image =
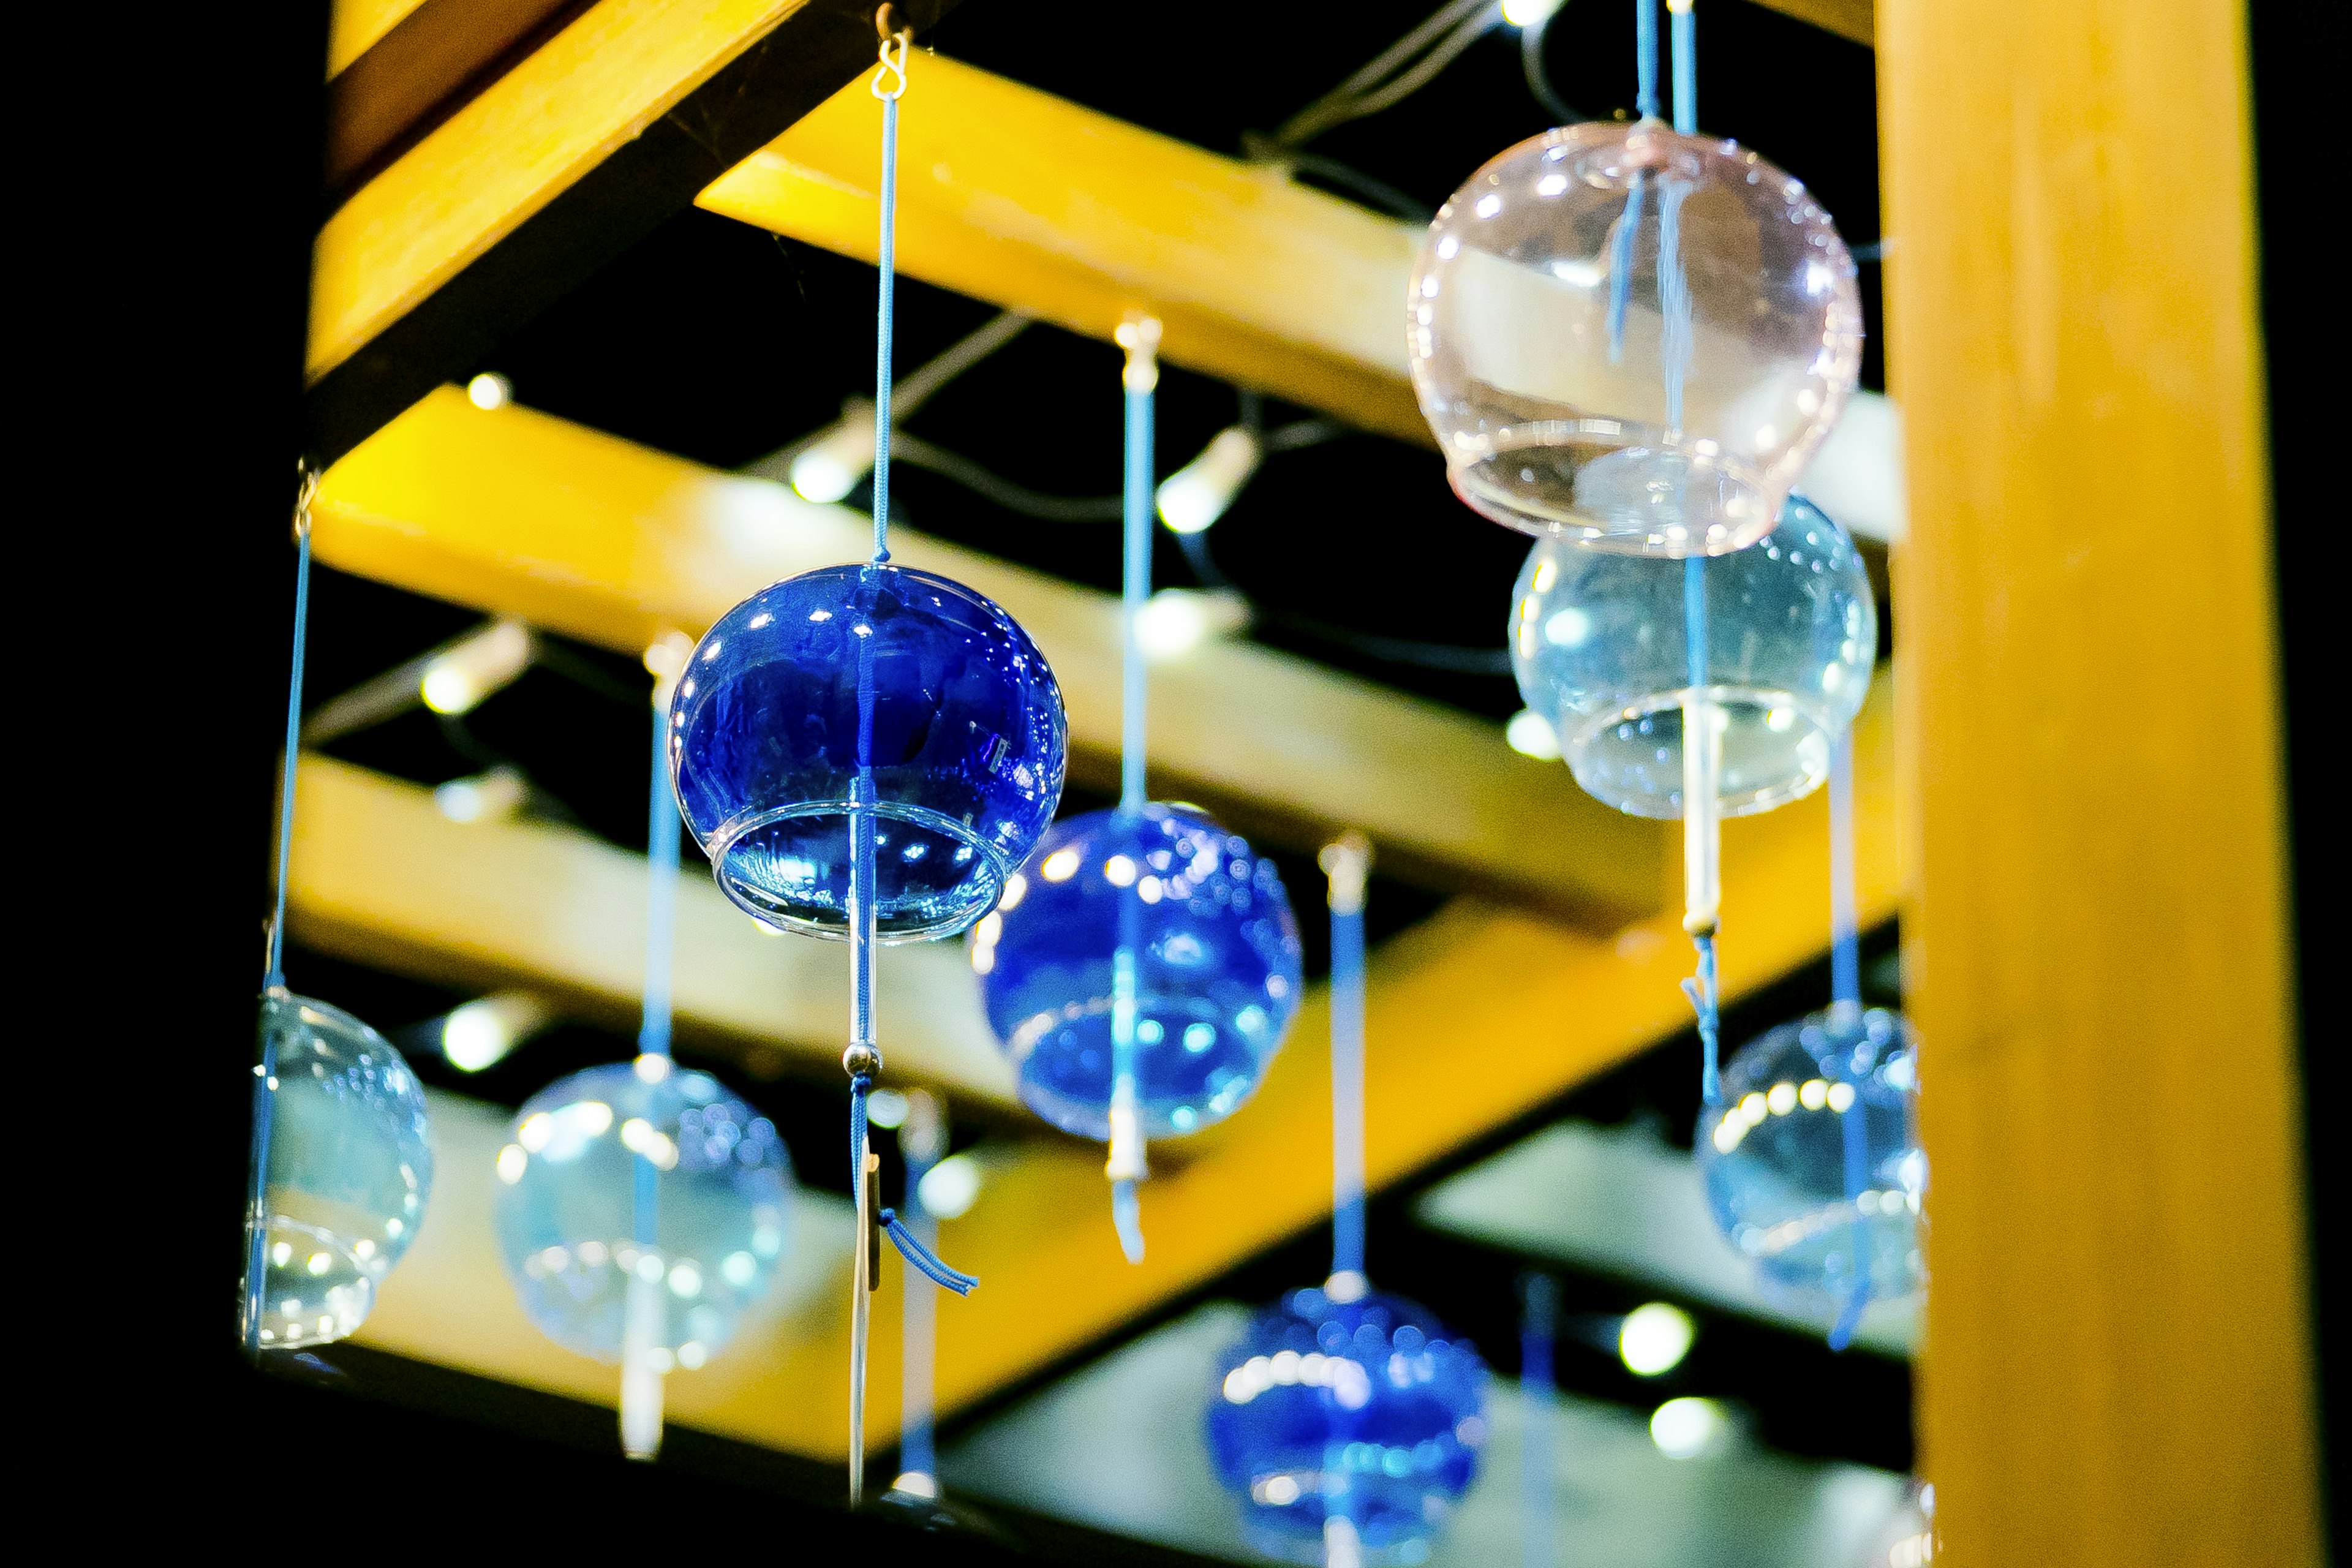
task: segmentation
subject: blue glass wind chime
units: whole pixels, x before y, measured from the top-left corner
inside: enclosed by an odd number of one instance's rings
[[[550,1084],[517,1110],[497,1160],[492,1214],[501,1260],[525,1313],[546,1336],[569,1351],[621,1367],[619,1410],[623,1449],[631,1458],[654,1459],[661,1444],[667,1374],[698,1368],[721,1351],[778,1279],[791,1239],[793,1181],[789,1153],[773,1126],[707,1071],[678,1068],[671,1055],[672,972],[680,822],[667,775],[668,707],[687,651],[679,636],[650,648],[646,662],[655,674],[647,856],[646,970],[638,1052],[633,1061],[591,1068]]]
[[[911,1264],[944,1288],[966,1294],[978,1281],[944,1265],[878,1196],[878,1158],[869,1151],[866,1099],[882,1067],[873,1009],[875,947],[961,932],[996,906],[1051,820],[1065,780],[1066,726],[1058,686],[1033,640],[1001,607],[959,583],[891,563],[887,544],[898,120],[911,35],[901,29],[885,35],[871,89],[883,109],[873,554],[866,563],[818,568],[765,588],[724,615],[690,653],[669,706],[668,769],[677,805],[728,898],[767,926],[849,943],[852,978],[849,1046],[851,1173],[860,1235],[852,1253],[849,1495],[862,1497],[870,1292],[878,1287],[880,1236],[887,1234]]]
[[[1414,384],[1458,494],[1474,510],[1538,537],[1516,587],[1507,636],[1523,700],[1551,723],[1580,786],[1622,811],[1685,822],[1685,928],[1696,946],[1696,972],[1685,984],[1702,1038],[1703,1150],[1725,1124],[1716,946],[1721,921],[1719,821],[1799,799],[1829,779],[1868,689],[1875,656],[1876,612],[1860,555],[1839,525],[1790,489],[1852,395],[1860,370],[1862,320],[1853,259],[1829,216],[1797,181],[1738,144],[1698,136],[1693,0],[1670,0],[1675,119],[1659,119],[1655,0],[1635,0],[1639,120],[1559,128],[1508,150],[1478,171],[1436,216],[1409,284],[1407,337]],[[1885,1040],[1849,1058],[1865,1075],[1892,1049]],[[1881,1135],[1857,1119],[1845,1124],[1869,1152]],[[1742,1177],[1719,1164],[1709,1180],[1727,1192]]]
[[[1119,327],[1126,400],[1121,770],[1119,805],[1056,822],[971,938],[971,953],[990,1025],[1016,1068],[1023,1101],[1057,1128],[1107,1142],[1116,1234],[1129,1263],[1145,1255],[1137,1184],[1148,1176],[1147,1142],[1196,1131],[1231,1116],[1254,1092],[1285,1037],[1303,989],[1297,920],[1276,867],[1196,806],[1150,802],[1146,787],[1148,676],[1138,627],[1150,592],[1154,475],[1153,410],[1160,322],[1139,313]]]
[[[354,1333],[372,1309],[382,1281],[414,1243],[432,1193],[433,1157],[426,1106],[421,1088],[402,1056],[383,1036],[341,1009],[289,991],[283,970],[310,585],[312,504],[320,479],[305,467],[293,517],[297,553],[294,621],[277,827],[274,900],[259,1008],[240,1332],[249,1353],[310,1350]]]
[[[1319,858],[1328,877],[1332,959],[1329,986],[1333,1139],[1333,1267],[1324,1284],[1294,1290],[1257,1316],[1220,1363],[1206,1419],[1206,1441],[1219,1480],[1241,1507],[1244,1531],[1255,1548],[1281,1559],[1346,1568],[1423,1561],[1444,1518],[1473,1481],[1484,1439],[1486,1370],[1474,1345],[1453,1335],[1418,1304],[1370,1288],[1365,1270],[1364,1059],[1364,906],[1370,847],[1352,832],[1326,847]]]

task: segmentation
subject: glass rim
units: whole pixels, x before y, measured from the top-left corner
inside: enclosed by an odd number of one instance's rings
[[[828,798],[743,812],[723,823],[703,842],[716,884],[730,902],[761,923],[781,931],[845,943],[850,938],[845,915],[838,924],[762,908],[742,892],[725,868],[738,844],[748,834],[781,822],[813,816],[839,816],[853,818],[860,809],[872,811],[877,816],[913,824],[943,835],[975,851],[978,871],[985,879],[985,897],[965,899],[956,911],[922,924],[888,931],[877,929],[875,939],[878,945],[898,945],[957,934],[972,925],[996,905],[1013,868],[1003,854],[967,825],[927,806],[885,800],[862,807],[845,798]]]

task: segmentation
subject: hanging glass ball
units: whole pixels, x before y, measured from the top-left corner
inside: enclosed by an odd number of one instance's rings
[[[1254,1092],[1283,1039],[1302,994],[1301,940],[1286,891],[1274,865],[1205,815],[1189,806],[1150,804],[1134,815],[1113,809],[1077,816],[1055,824],[1026,867],[1008,882],[999,907],[973,930],[970,949],[991,1025],[1018,1069],[1021,1098],[1041,1117],[1067,1131],[1108,1139],[1115,975],[1122,945],[1136,955],[1138,1101],[1146,1138],[1190,1132],[1226,1118]]]
[[[1718,805],[1725,816],[1762,812],[1808,794],[1827,777],[1834,741],[1860,711],[1872,675],[1878,640],[1874,601],[1864,562],[1843,530],[1801,497],[1790,497],[1772,534],[1748,550],[1704,561],[1707,635],[1706,696],[1724,731]],[[1685,563],[1597,552],[1563,540],[1546,540],[1532,550],[1517,581],[1508,634],[1515,673],[1527,707],[1550,720],[1579,784],[1594,796],[1632,815],[1668,819],[1683,815],[1682,707],[1691,693],[1685,626]]]
[[[1916,1290],[1926,1279],[1919,1232],[1927,1173],[1916,1126],[1916,1053],[1912,1030],[1898,1013],[1846,1005],[1776,1027],[1743,1047],[1723,1069],[1721,1106],[1703,1112],[1695,1143],[1711,1211],[1720,1230],[1757,1268],[1765,1282],[1816,1307],[1835,1310],[1865,1281],[1872,1300],[1900,1298]]]
[[[279,988],[264,993],[259,1016],[266,1060],[274,1060],[263,1212],[267,1215],[257,1342],[268,1348],[299,1348],[342,1339],[357,1330],[373,1304],[377,1286],[412,1244],[430,1197],[434,1171],[427,1110],[421,1088],[399,1052],[371,1027],[334,1006]]]
[[[698,1367],[723,1346],[776,1277],[791,1231],[792,1171],[789,1156],[773,1126],[704,1072],[672,1068],[667,1058],[647,1057],[574,1073],[533,1096],[518,1111],[498,1160],[493,1217],[502,1259],[525,1311],[542,1332],[566,1349],[609,1363],[620,1360],[632,1287],[659,1310],[651,1341],[657,1370]],[[639,1181],[646,1173],[651,1227],[641,1229]]]
[[[1377,1291],[1338,1301],[1324,1289],[1307,1287],[1258,1315],[1221,1363],[1206,1420],[1206,1440],[1219,1481],[1242,1505],[1244,1532],[1257,1550],[1280,1559],[1318,1564],[1326,1562],[1327,1520],[1345,1521],[1366,1564],[1419,1563],[1427,1558],[1431,1540],[1472,1482],[1486,1434],[1486,1366],[1472,1344],[1451,1337],[1431,1315],[1412,1302]]]
[[[1058,685],[1033,641],[1001,608],[971,590],[928,573],[888,565],[823,567],[774,584],[733,608],[696,646],[671,704],[671,773],[683,813],[729,899],[771,926],[845,938],[852,868],[851,805],[866,758],[877,820],[876,930],[882,942],[908,941],[962,930],[988,910],[1052,818],[1065,775],[1066,726]]]
[[[1796,180],[1738,144],[1687,136],[1649,121],[1586,123],[1548,132],[1495,157],[1454,194],[1433,222],[1408,286],[1408,353],[1415,389],[1462,500],[1489,519],[1537,534],[1561,534],[1610,549],[1675,556],[1735,551],[1762,537],[1857,383],[1863,320],[1852,258],[1827,215]]]

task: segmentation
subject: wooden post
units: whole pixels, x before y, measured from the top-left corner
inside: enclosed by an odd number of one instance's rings
[[[2223,0],[2094,0],[2026,7],[1984,0],[1882,0],[1878,10],[1893,390],[1907,418],[1912,535],[1896,560],[1911,847],[1906,937],[1923,1050],[1933,1279],[1920,1382],[1924,1467],[1936,1484],[1945,1552],[1955,1564],[2313,1564],[2320,1555],[2269,507],[2257,303],[2244,6]]]

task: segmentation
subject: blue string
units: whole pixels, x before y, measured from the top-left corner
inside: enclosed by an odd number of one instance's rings
[[[899,1445],[899,1470],[935,1478],[937,1469],[934,1434],[934,1395],[936,1349],[936,1300],[932,1291],[910,1280],[902,1299],[902,1417]],[[936,1223],[915,1200],[922,1180],[933,1164],[931,1154],[946,1144],[943,1128],[933,1139],[910,1139],[903,1127],[898,1137],[904,1163],[904,1188],[913,1210],[904,1223],[928,1248],[936,1237]]]
[[[1858,1198],[1867,1186],[1866,1107],[1853,1068],[1853,1047],[1865,1038],[1861,1004],[1854,872],[1852,733],[1842,732],[1833,750],[1829,788],[1831,825],[1832,1008],[1831,1034],[1838,1047],[1835,1074],[1855,1090],[1854,1099],[1841,1118],[1845,1198],[1850,1207],[1849,1237],[1856,1280],[1828,1339],[1829,1347],[1841,1352],[1849,1345],[1870,1299],[1869,1233],[1861,1219]]]
[[[1139,814],[1147,804],[1148,674],[1140,646],[1139,625],[1150,593],[1154,504],[1154,395],[1146,358],[1157,346],[1141,342],[1142,325],[1134,325],[1139,337],[1126,376],[1123,507],[1121,814]],[[1140,893],[1130,889],[1120,895],[1118,944],[1115,953],[1111,1103],[1134,1108],[1138,1113],[1137,957],[1142,944]],[[1123,1176],[1113,1180],[1112,1217],[1124,1257],[1134,1265],[1146,1255],[1139,1196],[1134,1179]]]
[[[898,1216],[895,1210],[886,1207],[880,1211],[880,1217],[888,1235],[903,1257],[937,1284],[961,1296],[968,1296],[980,1283],[979,1278],[953,1268],[929,1248],[913,1229]]]
[[[1364,920],[1360,901],[1353,909],[1331,908],[1329,991],[1334,1166],[1333,1274],[1365,1273],[1364,1069],[1365,1032]]]
[[[1530,1273],[1522,1277],[1521,1382],[1528,1414],[1523,1439],[1524,1545],[1528,1568],[1549,1568],[1553,1562],[1554,1503],[1551,1394],[1556,1389],[1554,1354],[1559,1291],[1557,1281],[1547,1274]]]
[[[1670,15],[1673,84],[1675,95],[1674,127],[1682,135],[1697,134],[1695,30],[1695,10],[1688,1]]]
[[[1656,0],[1634,0],[1636,23],[1637,83],[1636,111],[1640,119],[1652,120],[1658,117]]]
[[[298,550],[295,604],[278,810],[273,916],[269,925],[264,991],[272,993],[285,988],[282,960],[293,830],[310,580],[311,538],[309,500],[317,480],[306,471],[296,519]],[[278,1040],[275,1030],[262,1030],[261,1058],[255,1080],[249,1158],[248,1254],[247,1264],[246,1339],[247,1352],[257,1354],[264,1295],[268,1226],[267,1182],[274,1129],[274,1100]]]
[[[874,563],[880,564],[890,560],[887,545],[890,447],[892,428],[894,302],[898,102],[895,97],[883,98],[884,119],[881,174],[877,354],[876,453],[872,477],[875,536]]]

